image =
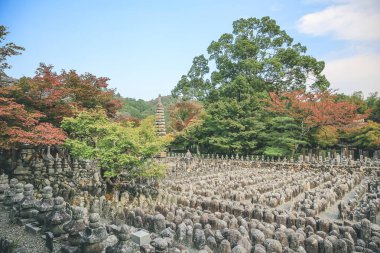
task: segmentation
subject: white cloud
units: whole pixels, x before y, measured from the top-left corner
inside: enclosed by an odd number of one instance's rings
[[[363,41],[380,41],[380,31],[379,27],[380,23],[380,1],[376,0],[339,0],[334,2],[332,5],[321,11],[308,14],[304,16],[299,20],[297,25],[300,32],[316,36],[325,35],[331,35],[337,39]]]
[[[304,0],[315,4],[319,3],[330,4],[323,10],[307,14],[300,18],[297,23],[298,30],[302,33],[308,34],[314,36],[329,36],[336,39],[342,40],[343,44],[340,50],[326,52],[325,56],[330,56],[326,63],[324,73],[331,84],[331,88],[347,94],[351,94],[355,91],[362,91],[366,95],[372,92],[380,92],[380,54],[379,50],[380,34],[380,0]]]
[[[379,77],[380,65],[380,54],[372,54],[368,55],[358,55],[326,62],[326,66],[324,72],[327,78],[331,83],[331,88],[347,94],[351,94],[355,91],[363,91],[364,94],[367,95],[372,92],[380,92],[380,81]]]

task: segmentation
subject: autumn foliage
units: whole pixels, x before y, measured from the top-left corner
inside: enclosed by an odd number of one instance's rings
[[[294,119],[298,122],[300,130],[301,137],[307,139],[321,147],[332,147],[340,142],[341,135],[351,132],[362,127],[364,123],[358,123],[367,117],[367,114],[357,114],[358,106],[347,100],[339,100],[337,96],[328,91],[311,93],[303,90],[295,90],[297,91],[286,92],[281,94],[273,93],[269,93],[270,99],[266,101],[268,104],[268,110],[281,115],[285,115]]]
[[[193,101],[185,101],[181,102],[178,102],[174,104],[169,108],[169,112],[171,117],[170,128],[175,132],[180,132],[194,123],[199,119],[199,117],[203,111],[203,106],[199,102]]]
[[[41,64],[33,78],[22,78],[17,84],[3,88],[3,96],[13,98],[17,102],[42,113],[47,116],[42,121],[51,123],[58,127],[63,118],[73,116],[75,112],[98,107],[106,109],[107,116],[114,117],[117,111],[121,106],[120,102],[114,98],[114,91],[106,88],[108,79],[103,77],[97,77],[88,73],[80,75],[73,70],[67,72],[63,71],[59,74],[53,71],[53,66]]]
[[[346,101],[337,101],[336,97],[328,91],[313,93],[308,93],[302,90],[295,90],[297,91],[286,92],[279,94],[273,92],[269,94],[271,99],[268,101],[269,105],[268,109],[274,112],[286,115],[298,120],[305,128],[309,129],[317,127],[324,127],[331,126],[339,128],[346,127],[361,119],[365,118],[366,115],[360,115],[356,113],[357,107],[356,105]]]
[[[59,74],[53,71],[53,67],[41,64],[33,78],[22,77],[16,84],[0,87],[0,148],[8,149],[13,148],[20,144],[45,145],[51,145],[62,144],[67,137],[63,130],[59,128],[63,118],[72,116],[77,112],[97,108],[103,108],[109,117],[115,117],[117,111],[121,105],[119,101],[114,98],[114,91],[107,88],[107,78],[97,77],[88,73],[81,75],[72,70],[67,72],[63,71]]]
[[[27,111],[25,105],[19,104],[8,98],[0,97],[0,147],[6,149],[13,148],[20,144],[45,145],[51,145],[62,144],[66,137],[65,133],[59,128],[55,127],[49,123],[40,123],[40,119],[44,117],[42,113],[35,111]]]

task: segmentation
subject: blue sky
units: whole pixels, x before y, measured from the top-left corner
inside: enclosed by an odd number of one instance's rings
[[[265,1],[247,0],[192,0],[152,1],[81,0],[62,1],[34,0],[0,0],[0,24],[5,25],[10,33],[6,39],[26,48],[24,53],[9,60],[13,68],[6,72],[12,77],[33,76],[40,62],[54,65],[56,70],[67,69],[74,69],[81,73],[87,72],[111,78],[110,85],[124,96],[146,99],[153,99],[160,93],[164,95],[169,94],[182,75],[187,73],[191,65],[193,57],[205,53],[212,40],[217,40],[221,34],[232,31],[232,22],[240,18],[270,16],[297,41],[308,47],[308,53],[320,60],[326,61],[325,73],[331,82],[331,87],[345,93],[351,93],[356,90],[363,90],[366,94],[376,91],[380,92],[380,84],[377,80],[380,72],[380,29],[375,29],[380,22],[380,0],[306,0],[292,1],[270,0]]]

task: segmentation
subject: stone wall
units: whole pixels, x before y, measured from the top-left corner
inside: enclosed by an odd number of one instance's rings
[[[23,182],[33,184],[40,192],[46,186],[52,186],[54,196],[63,196],[67,200],[73,199],[77,192],[87,191],[91,195],[99,195],[104,194],[106,185],[103,180],[100,173],[100,169],[96,161],[82,160],[73,159],[67,154],[56,149],[47,148],[39,150],[27,146],[18,150],[15,157],[15,164],[8,162],[9,166],[0,170],[6,173],[6,174]],[[11,160],[10,156],[1,158]]]

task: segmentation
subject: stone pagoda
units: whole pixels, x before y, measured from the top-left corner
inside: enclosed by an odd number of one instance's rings
[[[158,136],[162,136],[166,135],[165,117],[164,113],[164,109],[163,105],[161,101],[161,95],[159,95],[158,100],[158,102],[156,110],[156,119],[155,123]]]
[[[164,111],[164,107],[161,101],[161,95],[159,95],[158,98],[158,102],[156,110],[156,117],[155,124],[158,137],[159,136],[165,136],[166,134],[165,116]],[[156,156],[158,157],[166,157],[166,152],[161,152],[161,153]]]

